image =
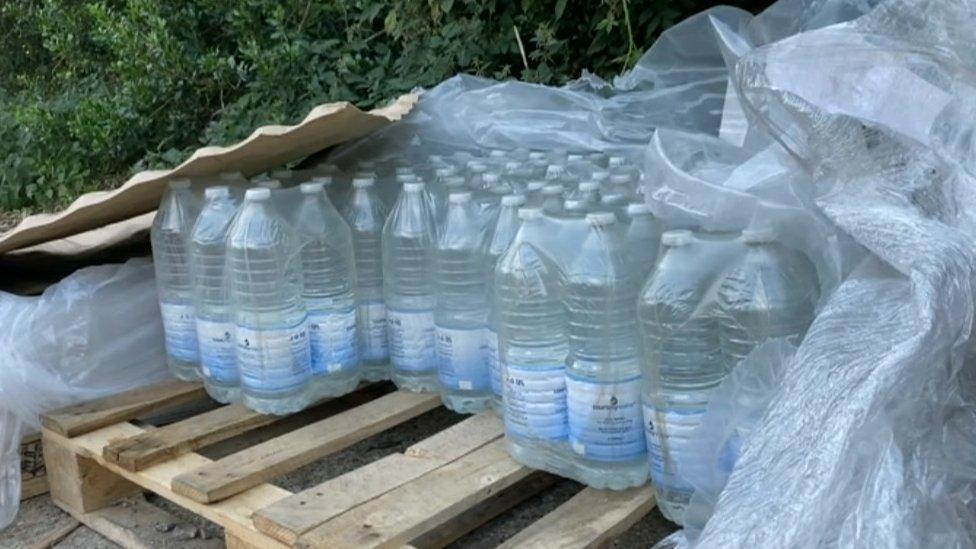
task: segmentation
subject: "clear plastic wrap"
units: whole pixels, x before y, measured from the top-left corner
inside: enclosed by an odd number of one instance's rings
[[[16,513],[19,502],[19,453],[20,435],[24,427],[40,429],[39,415],[47,410],[93,399],[169,378],[161,319],[151,261],[134,259],[120,265],[106,265],[82,269],[49,288],[41,296],[28,298],[0,293],[0,319],[8,329],[0,333],[0,451],[3,468],[0,472],[0,520],[0,527],[6,526]]]

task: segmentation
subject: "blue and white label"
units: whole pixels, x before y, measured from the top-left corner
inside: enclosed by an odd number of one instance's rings
[[[436,370],[435,345],[435,332],[433,311],[398,311],[387,309],[387,318],[391,363],[395,369],[414,372],[431,371]]]
[[[361,303],[358,307],[358,324],[360,336],[360,351],[362,359],[368,361],[384,361],[389,359],[389,350],[387,330],[387,312],[384,303],[380,302]]]
[[[499,341],[498,334],[493,330],[488,329],[486,339],[487,347],[487,357],[489,372],[491,392],[497,397],[501,397],[503,393],[503,381],[502,370],[499,352]]]
[[[600,461],[624,461],[642,458],[646,453],[640,396],[640,375],[618,381],[598,381],[568,374],[566,378],[570,445],[574,452],[587,458]]]
[[[204,376],[208,379],[225,384],[237,383],[239,379],[236,358],[235,325],[231,322],[210,321],[198,318],[196,323],[199,346],[201,368]]]
[[[175,359],[188,362],[197,362],[199,358],[195,310],[194,305],[161,303],[160,306],[165,335],[166,352]]]
[[[312,372],[316,375],[326,375],[353,369],[358,365],[359,359],[356,323],[356,309],[350,309],[343,312],[334,312],[310,311],[308,315],[308,329]]]
[[[488,391],[490,384],[487,360],[486,337],[487,330],[483,328],[473,329],[454,329],[437,326],[435,330],[438,377],[442,387],[447,390],[464,391]]]
[[[568,434],[565,369],[563,365],[555,365],[547,367],[526,367],[508,364],[505,369],[504,399],[506,432],[510,435],[523,438],[542,440],[561,440],[566,438]]]
[[[236,326],[237,356],[242,385],[252,391],[264,393],[286,393],[299,390],[310,380],[311,373],[309,341],[305,319],[298,324],[289,328],[271,329],[258,329]]]
[[[657,409],[645,401],[643,405],[643,415],[651,478],[656,487],[670,491],[690,494],[694,490],[689,480],[699,478],[707,473],[708,468],[707,457],[696,453],[692,436],[706,409],[700,408],[678,411]]]

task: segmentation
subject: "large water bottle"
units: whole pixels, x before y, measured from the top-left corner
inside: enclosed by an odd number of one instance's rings
[[[382,241],[384,294],[388,318],[388,332],[393,379],[399,388],[410,391],[438,391],[438,385],[435,350],[434,308],[435,304],[434,285],[430,270],[434,264],[436,252],[436,233],[433,213],[426,197],[424,183],[413,182],[404,184],[399,197],[384,226]]]
[[[382,251],[381,244],[383,226],[387,215],[386,209],[376,193],[374,186],[375,180],[371,177],[353,179],[353,191],[344,211],[344,216],[352,232],[356,268],[357,328],[359,335],[362,377],[368,381],[391,380],[387,331],[387,315],[383,295]]]
[[[648,206],[643,203],[631,203],[626,206],[626,218],[628,222],[625,236],[628,254],[642,284],[650,273],[657,259],[661,234],[661,225]]]
[[[503,378],[500,357],[498,332],[499,328],[499,309],[495,288],[495,269],[502,255],[507,251],[521,224],[517,210],[527,202],[523,195],[508,195],[502,198],[500,211],[497,222],[486,243],[484,270],[486,274],[488,294],[488,312],[487,357],[491,389],[490,406],[498,415],[503,415]]]
[[[307,314],[307,321],[313,379],[310,393],[313,400],[345,394],[354,390],[360,380],[359,361],[359,345],[357,333],[356,276],[352,237],[349,227],[329,200],[321,183],[310,182],[299,185],[302,199],[295,213],[294,222],[300,240],[303,287],[302,296]]]
[[[574,261],[566,268],[564,298],[568,322],[569,357],[566,374],[569,435],[570,446],[577,456],[577,477],[590,487],[620,489],[643,484],[648,476],[641,404],[641,379],[635,309],[639,285],[638,273],[630,263],[622,229],[612,212],[599,212],[586,215],[588,230]]]
[[[487,408],[490,392],[490,383],[487,359],[487,314],[488,304],[483,267],[483,232],[478,210],[469,191],[450,193],[448,211],[444,227],[439,236],[436,259],[436,305],[435,314],[437,366],[443,401],[448,408],[460,413],[474,413]]]
[[[234,198],[226,185],[206,188],[204,206],[194,226],[190,241],[190,250],[195,300],[196,328],[198,337],[201,371],[205,388],[214,400],[224,403],[240,400],[240,381],[236,361],[234,316],[225,276],[227,235],[239,206],[239,200]]]
[[[566,407],[565,365],[568,352],[565,311],[559,295],[557,267],[544,251],[548,227],[540,208],[522,208],[519,213],[522,224],[512,243],[500,260],[495,272],[495,288],[499,319],[499,345],[504,382],[503,392],[507,446],[511,455],[521,463],[534,468],[559,470],[568,434]]]
[[[253,188],[246,191],[244,202],[229,232],[227,251],[232,301],[235,311],[236,350],[244,404],[258,412],[281,415],[296,412],[308,404],[311,367],[306,313],[301,295],[302,288],[299,240],[296,233],[271,203],[271,189]]]
[[[720,311],[713,295],[717,279],[732,259],[741,253],[742,248],[734,233],[705,233],[697,235],[685,230],[667,231],[661,236],[662,256],[641,292],[638,304],[638,322],[641,337],[644,381],[644,421],[650,471],[661,511],[670,520],[681,523],[683,513],[693,490],[688,480],[707,471],[708,458],[694,453],[691,437],[706,409],[710,391],[721,382],[728,371],[720,344]]]
[[[188,241],[200,206],[192,192],[188,178],[171,181],[168,190],[161,202],[151,229],[151,240],[159,299],[164,328],[168,364],[171,371],[177,378],[189,381],[199,379],[199,357]]]

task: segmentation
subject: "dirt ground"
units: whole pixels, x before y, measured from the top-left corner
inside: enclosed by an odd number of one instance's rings
[[[465,418],[443,408],[440,408],[356,444],[347,449],[276,479],[273,483],[292,491],[302,490],[395,452],[399,452]],[[152,540],[152,546],[188,549],[222,547],[223,532],[221,528],[154,495],[148,495],[145,501],[127,502],[119,512],[118,519]],[[0,534],[0,549],[38,547],[38,542],[61,549],[97,549],[118,547],[114,543],[84,526],[73,528],[74,520],[55,506],[45,494],[22,503],[21,511],[15,524]],[[565,502],[582,489],[582,484],[560,478],[552,485],[455,542],[451,547],[480,548],[494,547]],[[611,543],[615,547],[649,547],[675,530],[676,526],[665,520],[656,509]],[[201,450],[212,459],[236,450],[234,440]],[[49,544],[50,536],[58,537],[58,541]],[[138,514],[141,519],[131,518]]]

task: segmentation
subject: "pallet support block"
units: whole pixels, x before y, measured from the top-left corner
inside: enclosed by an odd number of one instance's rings
[[[122,499],[143,492],[141,487],[104,468],[94,460],[76,453],[70,446],[68,440],[54,433],[44,430],[43,441],[48,469],[48,479],[52,500],[61,507],[75,516],[95,511]]]

